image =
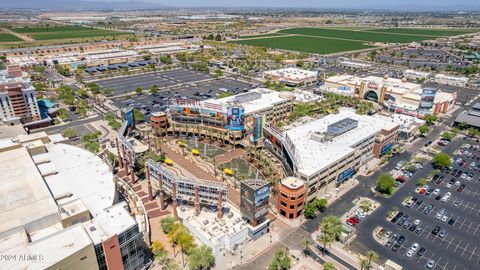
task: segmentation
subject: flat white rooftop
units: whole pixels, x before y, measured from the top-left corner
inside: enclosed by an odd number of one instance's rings
[[[295,68],[286,68],[282,69],[269,71],[265,71],[263,75],[270,76],[276,76],[280,78],[280,80],[284,80],[290,82],[298,82],[309,79],[313,79],[317,77],[317,72],[313,71],[311,71]]]
[[[41,229],[50,225],[58,222],[58,208],[26,148],[18,148],[4,152],[0,152],[0,238],[10,234],[13,229],[21,230],[24,226],[32,230]]]
[[[88,235],[82,227],[81,224],[76,224],[72,226],[48,236],[40,240],[27,244],[17,245],[10,249],[2,251],[3,254],[16,254],[17,256],[22,255],[36,255],[41,257],[27,259],[7,260],[2,260],[2,269],[27,269],[31,270],[42,269],[46,269],[61,261],[67,257],[72,255],[90,245],[91,245],[91,241]]]
[[[350,155],[355,151],[352,146],[370,137],[374,136],[383,129],[390,130],[397,126],[397,124],[380,117],[363,115],[359,115],[350,109],[342,108],[338,114],[331,114],[307,124],[301,125],[287,131],[286,134],[289,138],[294,148],[294,154],[299,173],[310,176],[326,168],[335,162]],[[330,140],[321,141],[312,139],[312,135],[317,134],[324,134],[327,130],[328,126],[346,118],[349,118],[358,121],[358,126]]]
[[[115,187],[112,173],[108,165],[102,159],[88,151],[74,146],[59,143],[46,145],[48,152],[41,155],[51,162],[38,165],[40,172],[45,175],[44,179],[58,204],[64,204],[73,201],[80,198],[90,212],[93,217],[100,213],[106,208],[113,204],[115,196]]]
[[[292,93],[274,91],[269,89],[263,88],[257,88],[251,90],[247,92],[236,95],[218,99],[211,99],[203,101],[204,103],[217,104],[222,106],[225,110],[231,104],[237,104],[243,106],[245,110],[246,115],[255,113],[263,111],[271,108],[275,105],[286,101],[289,99],[294,99],[293,95],[287,95]]]
[[[97,244],[113,236],[113,235],[122,233],[132,226],[136,225],[135,219],[130,215],[128,211],[126,202],[121,202],[105,209],[90,221],[83,223],[83,225],[88,234],[94,243]]]

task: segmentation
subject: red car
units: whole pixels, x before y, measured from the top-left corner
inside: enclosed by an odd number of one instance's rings
[[[351,217],[346,220],[347,224],[352,225],[350,226],[354,226],[354,225],[359,223],[359,220],[353,217]]]
[[[397,177],[396,180],[397,181],[403,183],[407,182],[406,181],[406,178],[402,175],[401,175]]]

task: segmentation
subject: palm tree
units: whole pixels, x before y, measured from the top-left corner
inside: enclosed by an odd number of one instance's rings
[[[306,238],[303,240],[304,252],[304,256],[306,257],[307,250],[313,242],[310,239]]]
[[[195,245],[194,240],[192,236],[185,227],[182,227],[182,229],[179,233],[177,243],[180,247],[181,248],[182,260],[182,266],[186,265],[185,264],[184,259],[184,252],[190,250]]]
[[[371,250],[370,249],[367,253],[366,257],[367,257],[368,262],[368,266],[367,270],[371,265],[372,261],[376,261],[379,257],[379,256],[375,251]]]
[[[329,235],[325,233],[321,233],[317,238],[317,242],[318,240],[322,245],[323,246],[322,250],[322,254],[325,255],[325,252],[328,245],[332,244],[335,240],[334,238]]]
[[[369,268],[370,266],[368,259],[364,257],[362,257],[361,256],[360,261],[361,270],[365,270]]]
[[[176,256],[175,247],[178,241],[179,236],[182,229],[183,225],[179,223],[175,223],[172,227],[171,231],[167,234],[169,241],[172,245],[174,254],[174,256]]]

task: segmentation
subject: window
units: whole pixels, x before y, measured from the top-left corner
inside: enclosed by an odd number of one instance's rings
[[[295,205],[290,205],[290,209],[294,209],[295,207]]]
[[[301,203],[298,203],[297,207],[301,207],[303,203],[304,202],[299,202]]]
[[[280,211],[281,215],[286,216],[286,212],[282,209]]]
[[[294,214],[292,213],[290,213],[289,216],[290,219],[294,218]]]
[[[281,205],[286,207],[288,205],[283,201],[281,201]]]
[[[286,194],[282,193],[282,197],[287,198],[288,200],[288,196]]]

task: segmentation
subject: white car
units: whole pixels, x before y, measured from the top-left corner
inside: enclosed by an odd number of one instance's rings
[[[467,175],[464,173],[460,176],[462,179],[465,179]]]
[[[446,188],[449,189],[453,186],[449,183],[447,183]]]
[[[418,226],[419,225],[421,221],[418,219],[416,219],[413,223],[413,224]]]
[[[414,255],[415,252],[414,251],[410,249],[410,250],[407,251],[406,255],[409,259],[410,258]]]
[[[433,259],[429,259],[426,265],[426,266],[428,269],[432,269],[435,265],[435,261]]]
[[[451,192],[447,192],[444,196],[448,198],[451,196]]]
[[[449,199],[449,197],[445,196],[444,195],[441,199],[442,204],[443,203],[446,203]]]
[[[410,249],[411,250],[414,252],[419,248],[419,244],[415,242],[414,245],[413,243]]]
[[[436,188],[433,192],[432,194],[436,196],[437,195],[440,193],[440,189],[438,188]]]
[[[460,181],[456,181],[455,184],[456,187],[458,187],[462,184],[461,183]]]
[[[435,217],[437,219],[441,219],[443,215],[442,213],[437,213]]]
[[[446,215],[443,215],[441,219],[443,222],[447,222],[448,218]]]

